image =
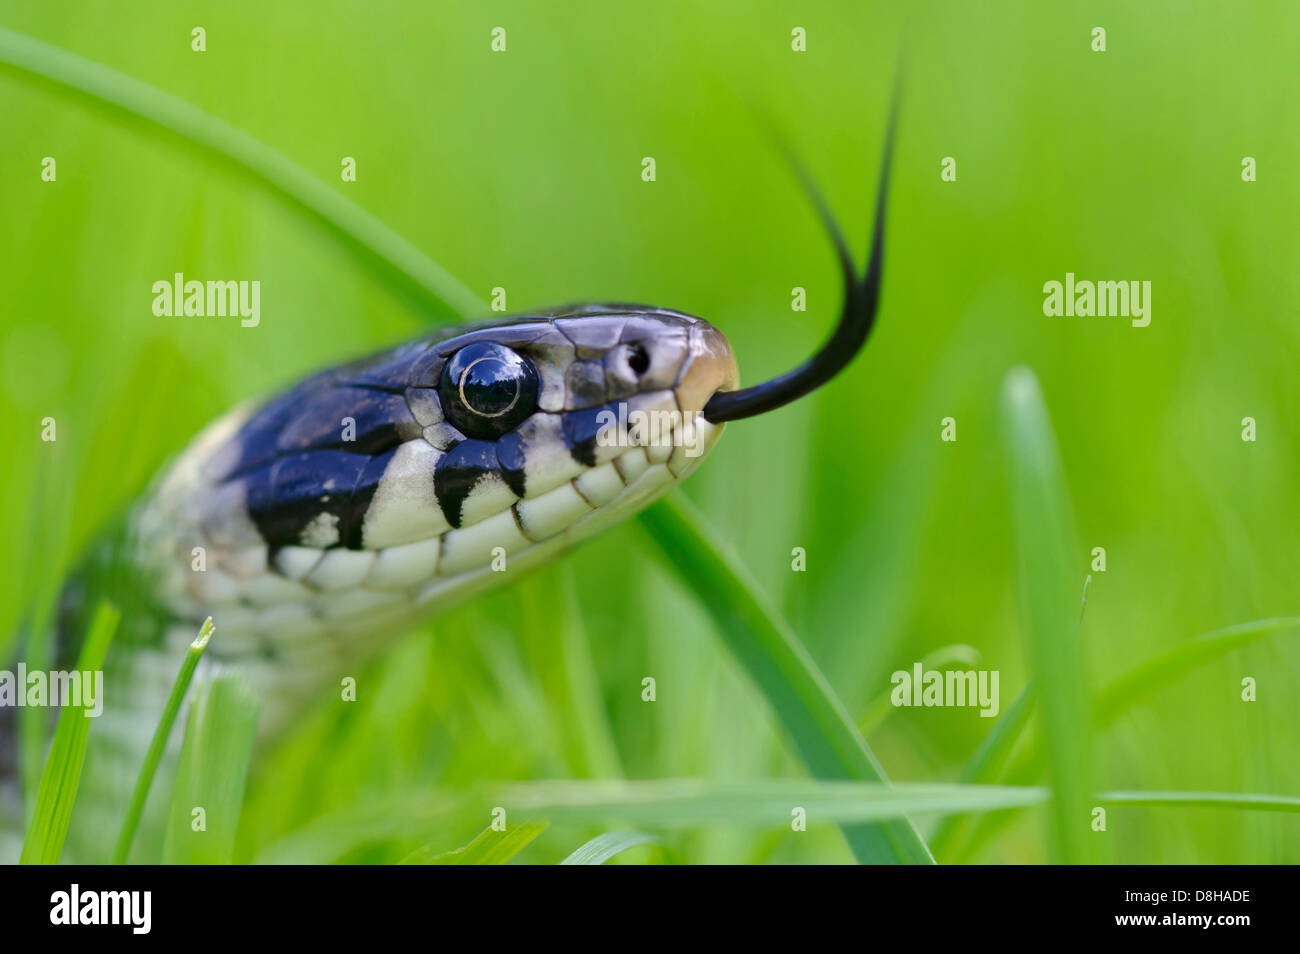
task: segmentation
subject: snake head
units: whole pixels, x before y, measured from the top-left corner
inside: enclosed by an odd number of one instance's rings
[[[701,413],[714,395],[738,387],[736,361],[723,335],[704,320],[676,312],[630,305],[588,305],[437,332],[365,359],[323,371],[258,405],[235,411],[209,428],[172,464],[138,519],[139,536],[176,609],[187,615],[221,612],[228,640],[232,622],[248,632],[284,627],[300,616],[342,631],[370,623],[380,614],[414,614],[419,607],[492,577],[493,561],[508,556],[511,571],[551,554],[640,509],[690,473],[713,446],[722,428]],[[202,547],[215,564],[202,573],[189,572],[194,548]]]

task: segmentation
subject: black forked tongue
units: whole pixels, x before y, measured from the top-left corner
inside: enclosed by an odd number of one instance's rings
[[[705,405],[703,415],[709,422],[718,423],[754,416],[785,405],[817,389],[835,377],[860,351],[873,327],[877,312],[883,263],[883,239],[887,191],[899,95],[897,82],[891,103],[875,203],[875,218],[869,257],[864,273],[859,278],[849,248],[842,232],[824,200],[809,176],[798,163],[794,165],[836,248],[845,283],[845,297],[838,326],[820,350],[796,369],[761,384],[739,390],[715,393]]]

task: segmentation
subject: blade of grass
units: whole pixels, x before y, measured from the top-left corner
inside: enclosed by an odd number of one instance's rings
[[[725,643],[764,694],[785,731],[815,778],[888,782],[882,768],[816,664],[740,562],[709,542],[715,538],[701,515],[679,492],[660,501],[643,513],[641,519],[675,573],[712,616]],[[865,863],[934,863],[928,849],[911,823],[903,818],[880,824],[845,828],[845,836],[858,860]]]
[[[35,806],[26,835],[20,859],[21,864],[56,864],[60,857],[80,782],[91,719],[87,711],[83,694],[81,707],[65,706],[60,713],[55,733],[39,784]],[[101,602],[97,608],[77,662],[77,671],[81,673],[102,673],[104,659],[121,618],[119,611],[111,603]]]
[[[793,807],[805,809],[809,823],[848,825],[901,819],[913,815],[967,813],[994,814],[1047,803],[1052,793],[1046,787],[977,785],[954,783],[894,783],[767,779],[726,782],[687,779],[590,781],[568,779],[485,785],[475,792],[413,789],[317,818],[272,844],[257,859],[257,863],[298,864],[340,859],[361,845],[403,838],[413,824],[434,829],[467,812],[480,813],[484,804],[507,806],[510,812],[549,821],[622,824],[672,829],[732,825],[789,830]],[[1300,811],[1300,797],[1253,793],[1151,791],[1121,791],[1095,795],[1098,804],[1144,807],[1194,807],[1291,813]]]
[[[1294,796],[1252,793],[1233,793],[1186,791],[1113,791],[1100,794],[1100,799],[1107,804],[1149,807],[1191,807],[1291,813],[1300,813],[1300,797]]]
[[[260,707],[240,675],[231,673],[218,676],[198,689],[192,702],[173,795],[163,853],[165,864],[227,864],[231,860]]]
[[[631,848],[645,844],[658,844],[662,840],[655,836],[647,833],[635,831],[615,831],[602,833],[579,847],[558,864],[563,865],[602,865],[611,858]]]
[[[24,580],[17,592],[34,594],[30,604],[26,607],[28,640],[24,650],[25,661],[30,668],[43,671],[51,668],[53,622],[69,546],[69,530],[73,508],[66,503],[73,498],[73,480],[69,475],[76,473],[73,455],[52,441],[39,458],[33,492],[34,501],[30,509],[29,544],[24,552],[31,555],[23,564]],[[25,804],[33,806],[42,770],[41,754],[45,748],[47,723],[40,708],[24,708],[18,711],[19,765],[21,789]],[[0,656],[9,659],[7,646]]]
[[[997,775],[1011,749],[1029,719],[1036,701],[1036,683],[1031,679],[1022,689],[1006,712],[977,748],[970,761],[963,769],[959,780],[965,783],[976,783],[989,781]]]
[[[1093,848],[1088,821],[1092,794],[1090,725],[1083,660],[1073,616],[1074,535],[1060,463],[1046,406],[1037,380],[1028,368],[1014,368],[1006,377],[1003,389],[1003,414],[1011,460],[1012,501],[1023,612],[1032,665],[1040,687],[1040,716],[1048,755],[1049,777],[1054,795],[1050,811],[1052,855],[1063,863],[1085,863],[1092,860]]]
[[[1054,796],[1049,788],[1038,786],[999,786],[950,783],[901,783],[892,785],[870,782],[764,779],[735,782],[674,779],[645,781],[586,781],[552,780],[511,784],[492,795],[513,811],[565,821],[616,821],[669,828],[705,826],[721,823],[784,826],[790,823],[792,805],[805,808],[810,822],[845,824],[932,813],[987,812],[1048,803]],[[1095,794],[1098,803],[1147,807],[1196,807],[1300,813],[1300,796],[1246,793],[1158,791],[1118,791]]]
[[[213,620],[208,616],[196,638],[188,648],[145,757],[119,836],[113,855],[113,864],[125,864],[159,764],[181,706],[196,669],[213,632]]]
[[[910,814],[955,811],[983,811],[1039,803],[1047,797],[1044,789],[942,784],[890,784],[873,782],[769,779],[722,782],[682,779],[636,781],[540,781],[513,784],[494,794],[510,811],[562,821],[617,822],[671,828],[709,826],[721,823],[789,827],[795,808],[803,809],[810,824],[836,824],[847,826],[901,820]]]
[[[384,264],[389,274],[443,308],[458,314],[485,310],[485,306],[473,292],[384,223],[315,178],[287,158],[237,128],[176,97],[112,69],[11,30],[0,28],[0,62],[47,82],[123,112],[194,143],[227,166],[267,186],[276,195],[314,215],[337,236],[360,248],[374,261]]]
[[[603,703],[597,670],[592,657],[590,640],[583,621],[572,563],[566,562],[559,568],[560,584],[560,599],[564,607],[562,631],[562,659],[569,688],[569,699],[579,730],[586,770],[591,776],[607,778],[623,776],[623,769],[613,730]]]
[[[402,864],[455,865],[503,865],[519,853],[547,827],[548,823],[544,822],[529,822],[507,827],[503,830],[485,829],[468,844],[460,848],[433,854],[429,846],[419,849],[403,860]]]

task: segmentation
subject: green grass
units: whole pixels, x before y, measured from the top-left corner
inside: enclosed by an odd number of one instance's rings
[[[826,822],[849,823],[903,818],[910,814],[961,812],[986,812],[1051,802],[1054,797],[1051,788],[948,784],[893,784],[845,782],[793,782],[785,780],[755,780],[726,784],[679,779],[648,782],[595,783],[559,781],[522,784],[500,792],[503,802],[529,812],[544,813],[555,819],[597,819],[672,827],[718,824],[769,826],[789,824],[791,806],[799,806]],[[1283,813],[1300,813],[1300,797],[1210,792],[1120,792],[1097,792],[1097,803],[1110,805],[1214,808]]]
[[[1094,718],[1100,726],[1109,726],[1123,713],[1186,674],[1245,647],[1266,636],[1300,631],[1300,616],[1243,623],[1199,635],[1159,657],[1146,662],[1100,690],[1094,701]]]
[[[171,734],[172,729],[198,665],[214,631],[213,620],[209,616],[186,652],[142,765],[113,854],[113,864],[126,863],[156,773]]]
[[[504,864],[517,855],[547,827],[546,822],[526,822],[498,829],[488,827],[464,847],[436,853],[432,846],[417,850],[403,861],[408,864],[449,865],[497,865]]]
[[[231,861],[251,758],[260,706],[239,675],[224,674],[199,687],[192,702],[172,795],[163,853],[165,864],[223,864]]]
[[[674,494],[646,511],[641,519],[683,585],[691,589],[711,615],[730,650],[764,694],[789,738],[817,778],[886,782],[885,773],[812,658],[739,562],[708,542],[715,536],[701,515],[682,497]],[[929,863],[933,860],[923,840],[906,818],[881,826],[845,828],[845,836],[859,861],[865,863]]]
[[[1153,693],[1200,667],[1210,663],[1265,636],[1292,631],[1300,624],[1294,617],[1249,622],[1198,635],[1172,651],[1141,664],[1094,695],[1091,718],[1096,729],[1107,728]],[[1004,780],[1023,785],[1038,777],[1045,768],[1041,740],[1033,735],[1026,739],[1018,759],[1007,768],[1005,760],[1026,729],[1036,700],[1035,685],[1029,682],[988,734],[962,773],[962,782],[982,782]],[[942,857],[948,857],[948,850],[960,827],[959,818],[947,818],[936,830],[934,841],[936,852]],[[985,819],[969,839],[966,848],[967,852],[989,837],[1010,820],[1010,814]]]
[[[1076,863],[1091,861],[1096,854],[1089,826],[1093,786],[1091,727],[1087,709],[1088,689],[1087,669],[1079,643],[1078,611],[1072,597],[1081,580],[1081,561],[1049,417],[1038,382],[1030,370],[1020,367],[1009,372],[1003,391],[1003,406],[1010,454],[1012,506],[1018,549],[1025,635],[1038,686],[1039,712],[1053,793],[1051,809],[1051,841],[1057,862]]]
[[[660,843],[659,838],[651,834],[635,831],[616,831],[603,833],[583,844],[558,864],[565,865],[601,865],[627,850],[643,845],[651,845]]]
[[[28,664],[37,669],[48,668],[59,587],[69,556],[66,543],[70,518],[69,508],[58,506],[59,493],[70,491],[73,481],[68,475],[71,463],[68,452],[59,453],[56,445],[40,456],[31,493],[33,504],[26,514],[25,552],[27,557],[20,565],[21,589],[30,610],[24,626],[30,638],[25,653]],[[19,768],[20,785],[28,801],[35,796],[40,778],[44,737],[47,730],[41,710],[27,708],[19,712],[18,729],[21,742]],[[0,635],[0,654],[9,659],[14,641]]]
[[[125,75],[13,31],[0,29],[0,61],[44,82],[52,83],[120,111],[133,120],[151,123],[202,148],[202,153],[262,182],[287,201],[301,206],[342,238],[386,266],[392,276],[410,282],[419,292],[432,298],[444,310],[481,310],[481,300],[390,228],[325,186],[292,162],[236,128],[183,101]]]
[[[57,864],[61,855],[78,792],[90,729],[94,719],[88,715],[89,707],[84,699],[81,707],[62,707],[41,776],[20,860],[24,864]],[[119,611],[112,604],[102,603],[97,608],[76,665],[77,673],[93,673],[102,671],[105,658],[121,617]]]
[[[941,860],[1018,861],[1095,857],[1128,862],[1287,862],[1300,855],[1300,829],[1282,808],[1300,787],[1300,739],[1286,680],[1297,668],[1294,528],[1286,524],[1300,476],[1296,254],[1300,183],[1278,171],[1300,145],[1288,116],[1288,55],[1272,39],[1300,28],[1293,5],[1159,4],[1102,7],[1114,46],[1104,57],[1088,54],[1078,23],[1059,7],[1003,1],[977,8],[923,5],[913,25],[880,327],[868,352],[820,395],[732,428],[684,492],[709,521],[695,548],[725,554],[753,584],[721,583],[706,607],[638,527],[619,528],[530,579],[426,626],[360,675],[371,691],[349,709],[324,700],[258,759],[217,759],[242,786],[237,827],[213,858],[399,861],[424,846],[438,854],[472,842],[501,786],[692,778],[712,804],[666,791],[644,825],[564,803],[516,859],[551,863],[629,823],[664,845],[631,858],[696,862],[853,861],[839,826],[882,825],[911,813]],[[740,103],[756,103],[792,140],[855,238],[864,236],[880,123],[905,14],[897,7],[829,3],[806,10],[810,53],[788,52],[789,13],[772,5],[724,4],[726,43],[685,2],[655,4],[656,43],[643,43],[640,7],[551,17],[520,3],[502,6],[512,52],[494,59],[483,41],[490,23],[470,8],[397,7],[313,20],[237,0],[207,14],[209,53],[188,52],[190,17],[148,2],[130,31],[109,11],[12,10],[0,22],[46,46],[4,38],[0,101],[15,135],[0,168],[15,227],[0,242],[12,278],[0,318],[0,414],[17,425],[13,465],[0,473],[0,519],[31,529],[2,543],[25,574],[0,581],[0,630],[6,639],[51,613],[60,569],[198,427],[237,402],[411,333],[411,314],[447,316],[460,277],[465,308],[503,284],[512,310],[582,298],[642,299],[706,315],[729,335],[748,383],[784,370],[818,343],[837,307],[836,278],[812,214]],[[969,711],[880,709],[889,673],[959,643],[1002,674],[1003,714],[992,726]],[[151,318],[148,283],[175,272],[263,279],[265,319],[258,330]],[[1157,310],[1150,329],[1042,318],[1040,286],[1065,272],[1155,281]],[[746,656],[772,631],[795,633],[822,686],[784,714]],[[856,724],[897,783],[892,790],[823,790],[809,746],[852,764]],[[1033,367],[1053,417],[1008,438],[999,397],[1008,368]],[[1086,629],[1073,633],[1089,550],[1102,544],[1111,565],[1092,579]],[[29,783],[41,777],[44,725],[26,719],[23,754]],[[768,607],[737,633],[714,618],[758,592]],[[1108,806],[1111,830],[1079,845],[1077,808]],[[799,833],[767,783],[821,807]],[[118,83],[47,46],[129,73],[153,89]],[[800,740],[789,712],[839,709]],[[45,414],[59,417],[58,446],[27,441]],[[1260,157],[1261,180],[1247,186],[1236,174],[1242,154]],[[359,182],[338,182],[341,155],[359,156]],[[947,809],[912,785],[949,781]],[[1075,545],[1051,533],[1068,499]],[[958,182],[939,181],[938,159],[958,156]],[[809,289],[809,313],[789,311],[791,286]],[[659,182],[639,181],[643,155],[659,157]],[[937,421],[952,414],[961,439],[941,444]],[[36,175],[45,155],[59,157],[57,184]],[[105,222],[149,221],[104,242]],[[1239,421],[1258,418],[1260,442],[1242,443]],[[791,547],[807,549],[807,573],[790,571]],[[638,697],[646,674],[661,686],[653,705]],[[141,832],[133,857],[163,857]],[[1259,680],[1257,702],[1239,699],[1245,676]]]

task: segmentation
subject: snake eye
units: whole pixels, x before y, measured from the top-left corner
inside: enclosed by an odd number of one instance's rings
[[[449,422],[468,437],[492,440],[512,430],[536,409],[539,386],[538,372],[530,360],[510,349],[492,342],[480,342],[468,345],[455,353],[444,365],[439,391],[444,414]]]

